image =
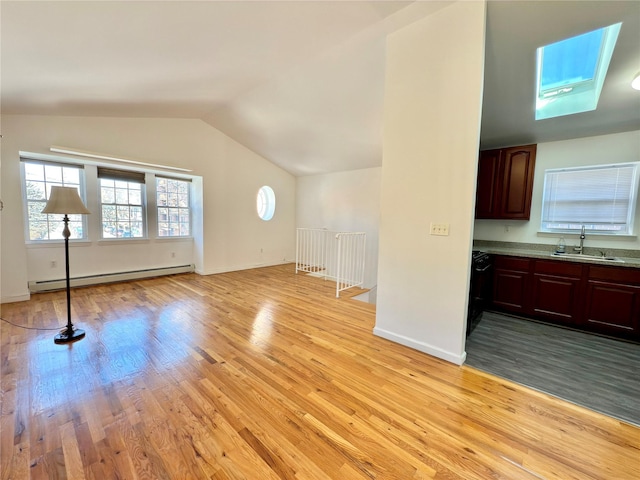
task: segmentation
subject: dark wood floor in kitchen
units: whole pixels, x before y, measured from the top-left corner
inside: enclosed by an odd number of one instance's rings
[[[467,340],[467,365],[586,407],[596,411],[640,426],[640,345],[628,342],[598,336],[486,311],[482,319]]]

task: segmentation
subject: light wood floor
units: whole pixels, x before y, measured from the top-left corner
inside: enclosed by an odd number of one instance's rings
[[[354,300],[333,298],[333,283],[295,273],[292,265],[276,267],[203,277],[192,274],[73,290],[72,295],[74,323],[87,331],[86,338],[72,345],[54,345],[52,331],[25,330],[1,322],[1,479],[249,479],[491,479],[640,479],[640,429],[467,367],[459,367],[373,336],[374,307]],[[31,301],[2,306],[2,318],[27,326],[49,328],[66,323],[64,292],[34,295]]]

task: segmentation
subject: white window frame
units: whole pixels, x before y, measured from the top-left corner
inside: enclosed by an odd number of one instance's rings
[[[65,240],[62,235],[63,221],[63,215],[59,214],[45,214],[47,225],[47,239],[31,239],[31,233],[30,226],[32,222],[29,211],[29,207],[30,203],[41,203],[43,209],[49,198],[52,186],[58,186],[77,187],[82,201],[86,206],[85,174],[84,165],[80,164],[50,161],[34,159],[26,157],[21,157],[21,184],[23,200],[23,209],[25,221],[24,226],[25,241],[29,244],[50,243],[61,242]],[[26,164],[38,164],[47,167],[72,168],[78,170],[78,183],[65,182],[64,175],[60,182],[56,181],[48,181],[45,175],[41,182],[44,184],[45,189],[46,201],[28,199],[27,184]],[[86,215],[69,215],[71,236],[69,241],[86,241],[88,238],[88,227]],[[79,222],[82,226],[82,236],[77,236],[73,226]],[[60,236],[51,238],[52,229],[60,230]]]
[[[256,197],[256,208],[258,216],[264,221],[270,221],[273,217],[275,213],[276,203],[275,191],[269,185],[264,185],[259,190]]]
[[[536,55],[536,94],[535,121],[589,111],[596,109],[600,95],[622,23],[618,23],[602,28],[603,34],[593,79],[549,87],[543,90],[541,85],[544,54],[546,48],[561,42],[570,41],[580,36],[593,32],[587,32],[538,48]]]
[[[179,178],[156,174],[155,179],[156,211],[157,232],[157,237],[162,239],[175,238],[189,238],[193,236],[192,199],[192,183],[190,179]],[[176,182],[180,182],[186,184],[187,188],[186,195],[187,195],[186,206],[180,206],[178,197],[176,197],[177,205],[171,205],[172,201],[168,198],[171,192],[161,192],[159,185],[159,181]],[[187,220],[188,233],[183,234],[181,226],[185,223],[181,220],[186,213]],[[177,235],[171,234],[171,226],[177,224],[181,233]],[[168,210],[177,210],[174,213],[178,215],[178,222],[171,222],[171,212]],[[169,234],[163,236],[161,228],[163,224],[167,224]],[[161,211],[167,209],[167,214],[166,219]],[[160,197],[164,194],[168,195],[166,201]]]
[[[586,166],[552,169],[545,170],[540,222],[540,231],[544,233],[579,233],[584,224],[586,231],[592,234],[620,236],[633,236],[635,214],[638,201],[638,187],[640,180],[640,162],[625,163]],[[553,197],[558,198],[558,184],[552,185],[562,175],[583,172],[593,173],[594,172],[611,173],[620,172],[623,168],[627,173],[631,167],[628,190],[624,191],[623,195],[619,195],[613,189],[617,188],[619,177],[610,186],[609,191],[615,192],[614,197],[609,205],[610,212],[602,212],[594,209],[589,213],[588,200],[576,200],[576,208],[580,207],[583,211],[572,218],[558,218],[556,211],[561,211],[561,206],[555,207]],[[613,222],[615,214],[613,210],[617,198],[628,199],[625,223]],[[597,192],[596,185],[584,183],[584,187],[587,192]],[[611,222],[599,221],[596,217],[601,216],[605,213],[611,217]],[[571,186],[565,181],[564,187],[578,189],[576,185]],[[594,212],[599,213],[590,219],[589,218]]]

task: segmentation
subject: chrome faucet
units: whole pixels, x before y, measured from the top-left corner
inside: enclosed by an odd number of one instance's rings
[[[583,250],[584,248],[583,246],[585,238],[585,225],[582,225],[580,237],[580,244],[578,247],[574,247],[574,251],[578,252],[579,254],[583,254]]]

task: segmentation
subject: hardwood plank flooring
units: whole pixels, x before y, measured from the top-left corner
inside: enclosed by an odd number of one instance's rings
[[[640,426],[640,344],[609,338],[485,311],[481,321],[472,332],[466,344],[467,365],[559,397],[597,411]]]
[[[334,283],[296,273],[291,265],[209,276],[191,274],[77,289],[72,292],[73,323],[87,332],[86,338],[72,345],[55,345],[52,331],[26,330],[1,322],[0,349],[0,479],[210,479],[221,480],[334,479],[525,479],[640,479],[640,428],[467,367],[459,367],[371,335],[376,307],[356,300],[334,298]],[[2,305],[2,318],[32,328],[51,328],[66,323],[64,291],[34,295],[29,302]]]

